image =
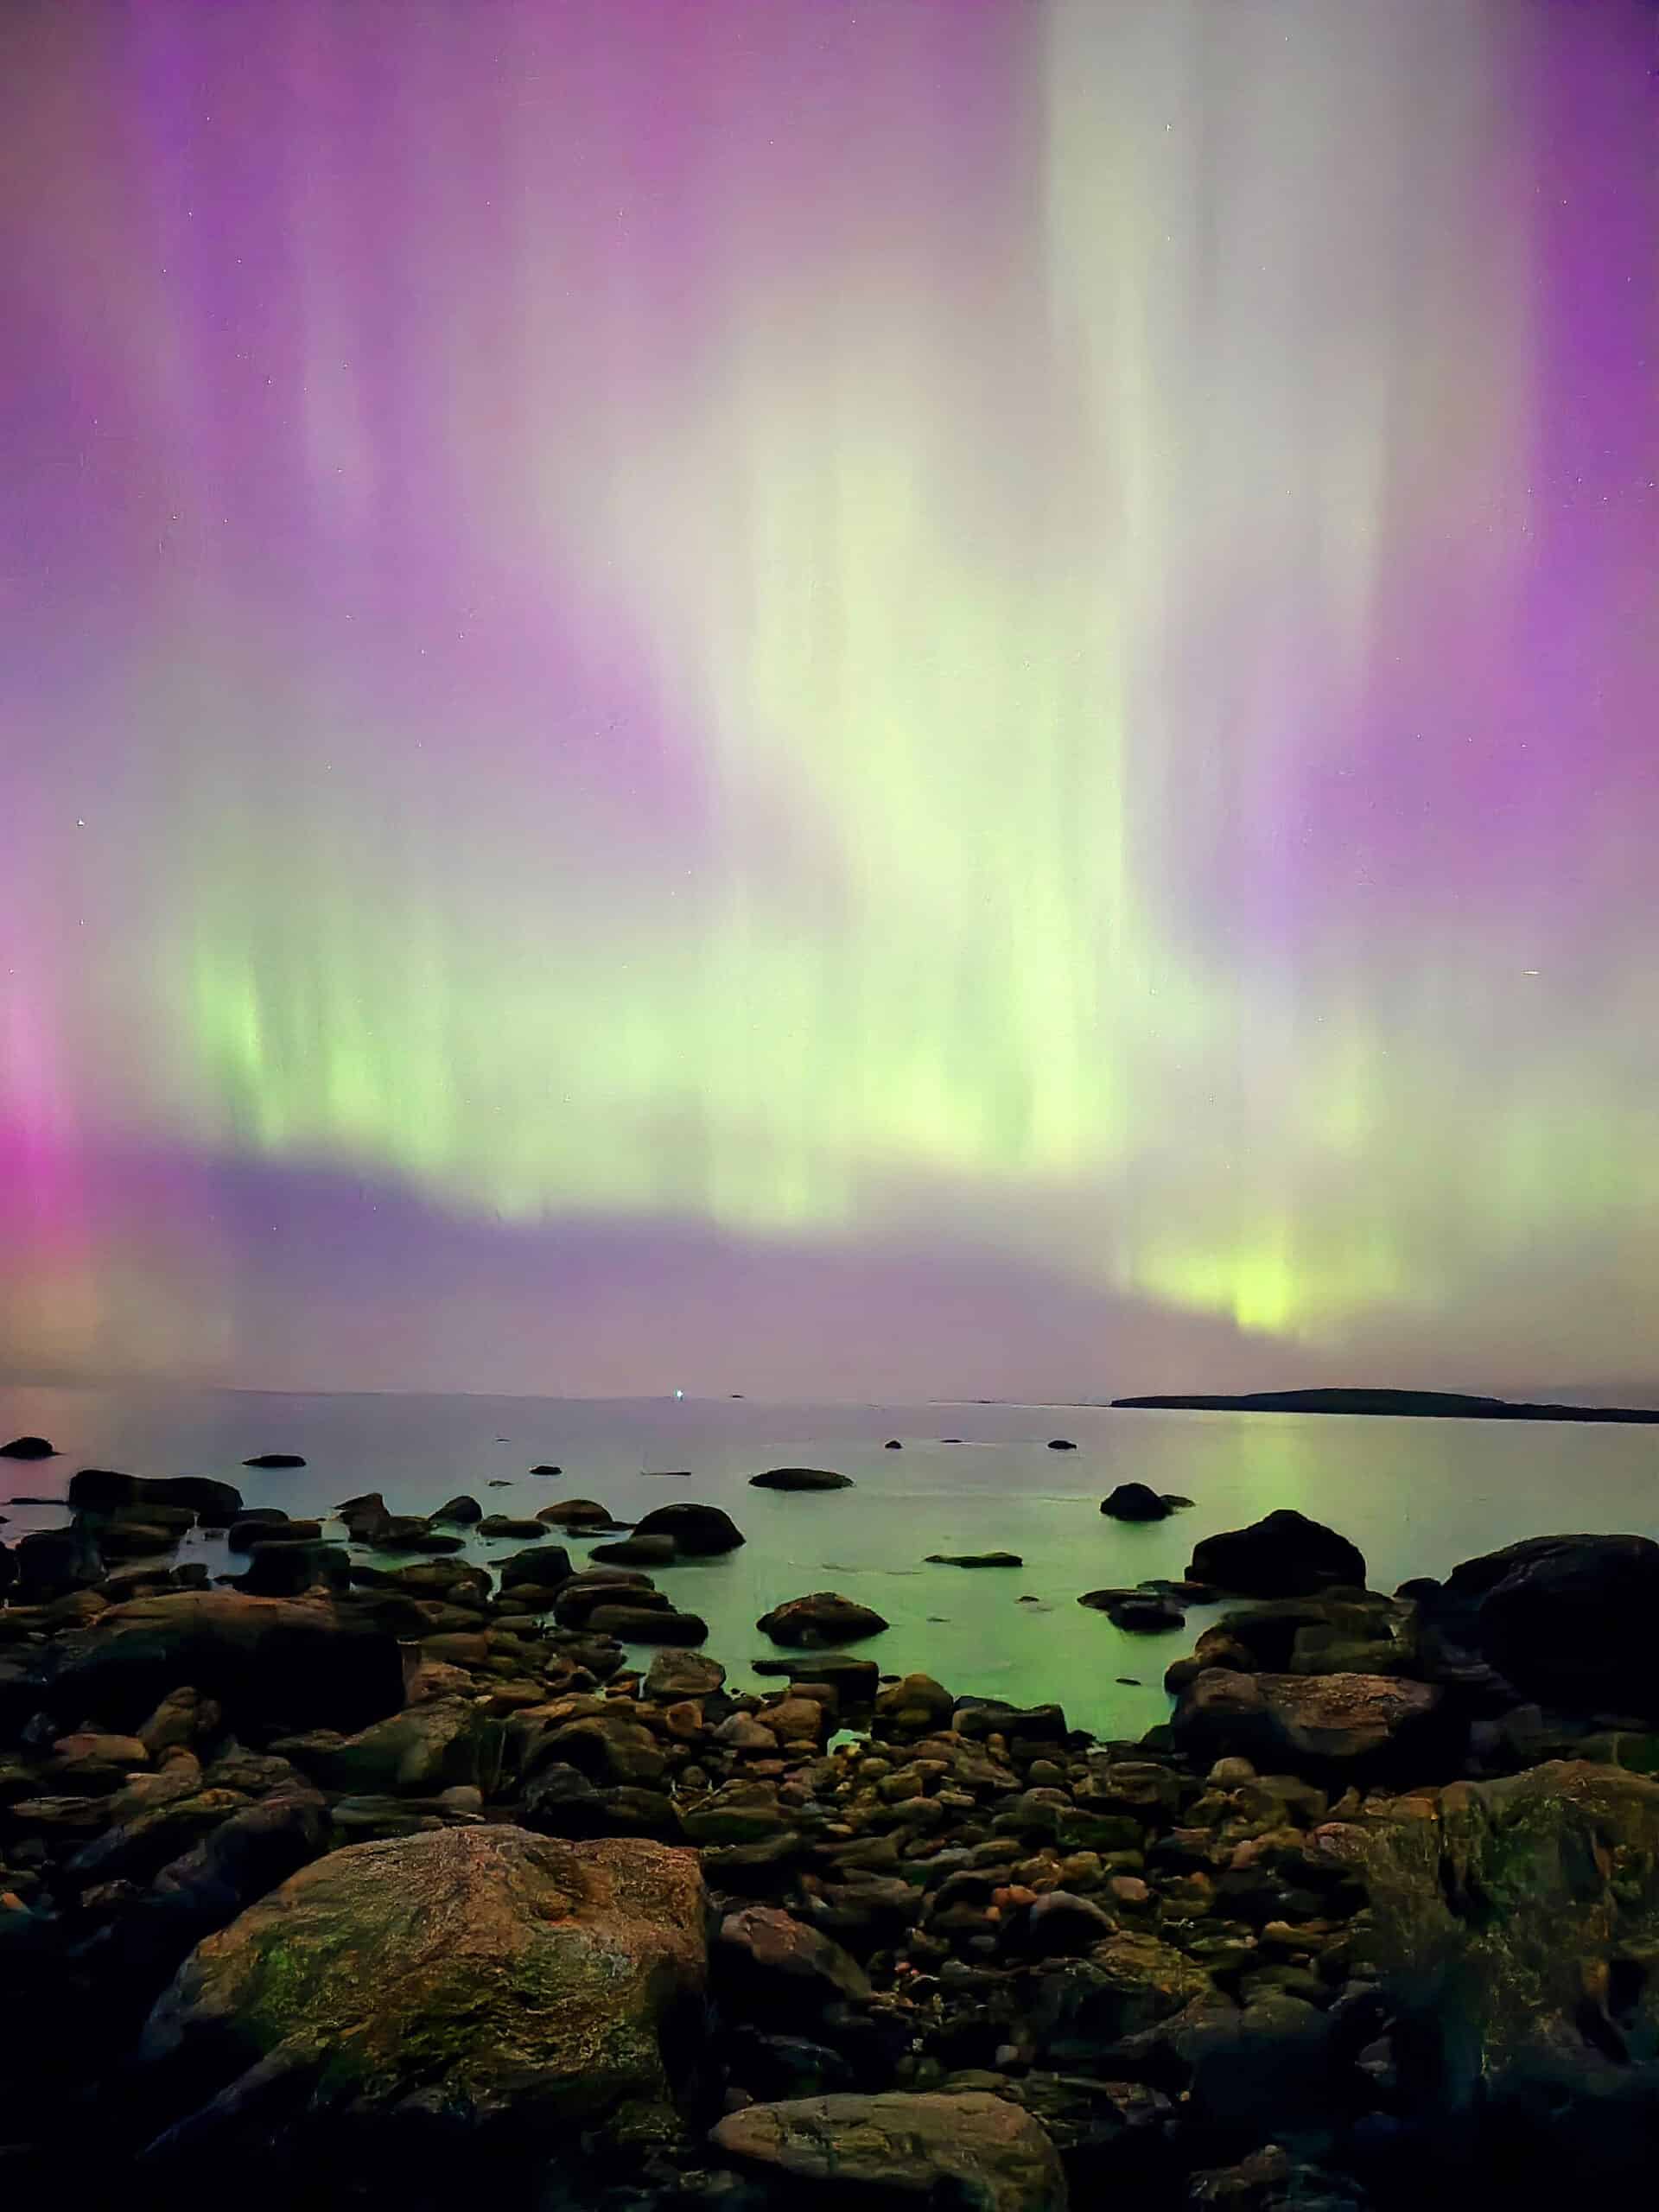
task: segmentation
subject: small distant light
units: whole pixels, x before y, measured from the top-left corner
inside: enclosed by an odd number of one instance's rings
[[[77,826],[85,828],[86,824],[84,818],[77,817]]]
[[[674,1391],[673,1395],[676,1401],[683,1401],[684,1395],[683,1389],[677,1389]]]

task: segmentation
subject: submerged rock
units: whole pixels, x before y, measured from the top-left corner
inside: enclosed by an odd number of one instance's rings
[[[183,2088],[192,2109],[150,2146],[149,2158],[219,2158],[240,2141],[260,2144],[259,2088],[281,2074],[308,2088],[327,2077],[327,2098],[296,2097],[284,2133],[296,2148],[315,2118],[333,2149],[376,2155],[404,2132],[440,2149],[478,2143],[524,2148],[542,2133],[606,2124],[638,2136],[672,2132],[675,2102],[697,2055],[706,1974],[706,1900],[694,1855],[647,1842],[613,1840],[575,1845],[509,1826],[459,1827],[348,1847],[307,1866],[195,1950],[151,2014],[139,2049],[154,2109]]]
[[[661,1534],[644,1535],[632,1535],[619,1541],[595,1545],[588,1555],[592,1561],[645,1567],[671,1565],[678,1556],[678,1548],[674,1537]]]
[[[852,1478],[834,1471],[801,1467],[779,1467],[760,1473],[750,1478],[750,1486],[788,1491],[830,1491],[853,1486]]]
[[[1241,1529],[1220,1532],[1197,1542],[1186,1573],[1192,1579],[1225,1592],[1266,1598],[1305,1596],[1334,1586],[1363,1589],[1366,1573],[1365,1560],[1357,1547],[1334,1531],[1293,1510],[1281,1509]]]
[[[1172,1509],[1165,1498],[1138,1480],[1117,1484],[1102,1503],[1100,1510],[1103,1516],[1127,1522],[1154,1522],[1167,1517]]]
[[[1072,1451],[1077,1448],[1075,1443],[1070,1440],[1060,1438],[1049,1440],[1048,1448],[1056,1451]]]
[[[1020,1567],[1025,1563],[1020,1556],[1008,1552],[997,1551],[977,1554],[926,1554],[925,1564],[946,1564],[963,1568],[996,1567]]]
[[[244,1460],[244,1466],[253,1469],[287,1470],[304,1467],[308,1463],[302,1455],[281,1452],[265,1452]]]
[[[834,1592],[815,1592],[784,1602],[761,1617],[756,1626],[775,1643],[808,1646],[839,1643],[866,1637],[885,1630],[890,1624],[875,1611]]]

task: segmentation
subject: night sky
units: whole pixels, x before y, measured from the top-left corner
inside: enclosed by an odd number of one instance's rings
[[[18,1377],[135,1375],[281,1387],[1033,1395],[1351,1379],[1528,1390],[1659,1371],[1659,10],[1628,0],[8,0],[0,20],[0,1366]]]

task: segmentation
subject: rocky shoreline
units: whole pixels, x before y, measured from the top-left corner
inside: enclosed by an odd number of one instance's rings
[[[547,1529],[491,1574],[453,1554],[474,1500],[418,1521],[367,1497],[338,1509],[346,1540],[247,1510],[231,1484],[86,1471],[71,1486],[72,1524],[0,1547],[0,2174],[16,2193],[117,2189],[123,2202],[175,2205],[232,2187],[245,2202],[446,2206],[476,2183],[550,2212],[745,2212],[927,2204],[1044,2212],[1065,2204],[1351,2212],[1628,2180],[1659,2144],[1659,1547],[1640,1537],[1540,1537],[1384,1595],[1343,1537],[1291,1513],[1199,1538],[1185,1583],[1141,1596],[1148,1630],[1179,1623],[1171,1592],[1237,1600],[1167,1672],[1173,1715],[1136,1743],[1092,1740],[1055,1704],[1020,1709],[881,1672],[862,1647],[883,1624],[832,1593],[786,1596],[766,1617],[779,1687],[740,1694],[640,1565],[575,1565]],[[229,1587],[170,1555],[194,1522],[232,1528],[249,1565]],[[624,1539],[723,1543],[724,1514],[688,1502]]]

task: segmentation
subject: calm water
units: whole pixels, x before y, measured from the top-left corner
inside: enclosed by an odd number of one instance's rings
[[[138,1474],[203,1473],[236,1481],[246,1502],[319,1515],[353,1492],[380,1489],[393,1509],[424,1512],[463,1489],[492,1510],[529,1515],[560,1497],[593,1497],[626,1521],[671,1500],[707,1500],[729,1511],[748,1540],[735,1554],[659,1571],[658,1585],[710,1623],[709,1649],[743,1684],[751,1658],[774,1655],[753,1624],[771,1604],[808,1591],[832,1587],[877,1607],[893,1627],[861,1649],[891,1672],[925,1669],[957,1691],[1063,1701],[1075,1723],[1104,1734],[1136,1735],[1168,1711],[1160,1677],[1211,1614],[1193,1608],[1186,1633],[1135,1638],[1075,1602],[1083,1590],[1182,1573],[1196,1538],[1289,1505],[1336,1526],[1364,1550],[1373,1587],[1385,1588],[1523,1535],[1561,1530],[1659,1534],[1659,1432],[1620,1427],[969,1405],[798,1407],[760,1402],[591,1402],[460,1396],[188,1395],[127,1388],[109,1390],[0,1389],[0,1439],[30,1431],[49,1436],[63,1456],[37,1464],[0,1462],[0,1503],[7,1537],[61,1522],[58,1510],[3,1503],[10,1492],[60,1496],[79,1465],[114,1465]],[[1195,1509],[1150,1527],[1122,1526],[1100,1516],[1099,1499],[1129,1478],[1193,1497]],[[856,1488],[818,1496],[750,1490],[750,1475],[782,1463],[832,1466],[853,1477]],[[974,1573],[923,1564],[930,1551],[1016,1551],[1024,1567]],[[302,1452],[308,1465],[287,1474],[243,1469],[243,1459],[268,1450]],[[193,1535],[183,1554],[230,1570],[223,1540]],[[517,1547],[478,1541],[469,1548],[481,1560]],[[541,1460],[563,1466],[557,1480],[527,1474]],[[654,1479],[645,1470],[690,1469],[690,1480]],[[1046,1448],[1055,1434],[1077,1441],[1070,1454]]]

